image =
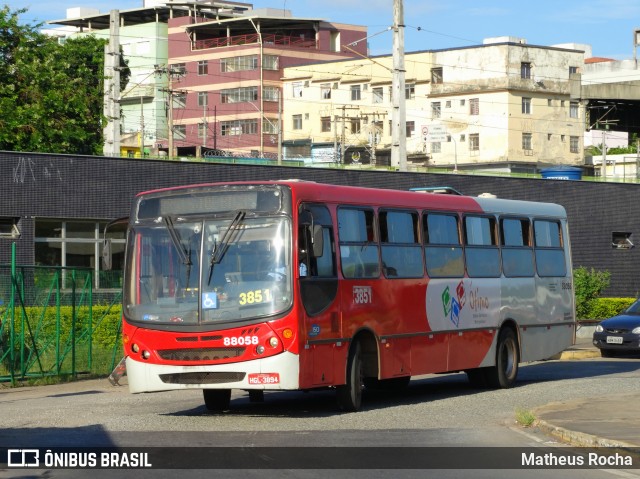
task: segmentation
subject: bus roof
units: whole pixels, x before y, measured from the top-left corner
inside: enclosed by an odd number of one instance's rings
[[[545,216],[566,218],[566,213],[563,207],[557,204],[505,199],[486,197],[475,197],[455,194],[425,193],[426,188],[420,188],[413,190],[399,190],[329,184],[303,180],[292,179],[286,180],[251,181],[195,184],[164,188],[141,192],[137,196],[190,189],[221,186],[262,185],[277,185],[288,186],[292,191],[295,200],[331,203],[347,203],[357,205],[376,205],[400,208],[408,208],[474,212],[499,213],[517,215],[524,215],[533,214]]]

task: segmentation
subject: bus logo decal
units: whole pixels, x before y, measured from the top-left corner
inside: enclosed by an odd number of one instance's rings
[[[466,302],[466,294],[463,281],[461,281],[456,288],[456,297],[452,297],[449,285],[445,288],[441,296],[444,315],[446,317],[448,316],[451,322],[457,327],[459,327],[460,319],[460,314]]]
[[[319,325],[315,324],[314,323],[311,327],[311,332],[310,330],[309,335],[310,337],[314,337],[320,334],[321,329]]]

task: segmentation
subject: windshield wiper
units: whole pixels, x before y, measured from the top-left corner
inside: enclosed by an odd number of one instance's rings
[[[242,221],[246,215],[246,211],[239,210],[221,239],[219,243],[214,240],[213,247],[212,246],[210,265],[208,275],[208,280],[207,284],[209,285],[211,281],[214,267],[214,265],[220,263],[226,252],[233,236]]]
[[[179,232],[176,229],[170,216],[167,216],[163,218],[173,244],[180,258],[181,263],[186,266],[186,275],[185,288],[188,288],[189,282],[192,263],[191,258],[191,251],[186,249],[182,242]]]

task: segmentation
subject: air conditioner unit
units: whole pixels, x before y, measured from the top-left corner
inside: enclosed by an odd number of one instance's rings
[[[309,81],[305,81],[304,83],[304,87],[309,87]]]
[[[338,82],[334,82],[332,88],[332,89],[336,90],[334,89],[338,89]]]

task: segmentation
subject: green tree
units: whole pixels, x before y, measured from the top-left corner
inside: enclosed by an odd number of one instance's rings
[[[599,297],[602,292],[610,283],[610,272],[606,271],[598,271],[593,268],[589,270],[584,267],[580,267],[574,270],[574,287],[576,303],[576,314],[578,319],[583,319],[587,318],[591,306],[592,301]]]
[[[101,154],[103,146],[103,102],[104,48],[106,40],[90,36],[72,38],[60,45],[56,39],[38,32],[41,24],[20,25],[17,17],[27,9],[12,11],[6,6],[0,10],[0,111],[11,112],[0,117],[0,150],[80,154]],[[120,82],[126,85],[130,72],[124,62]]]

